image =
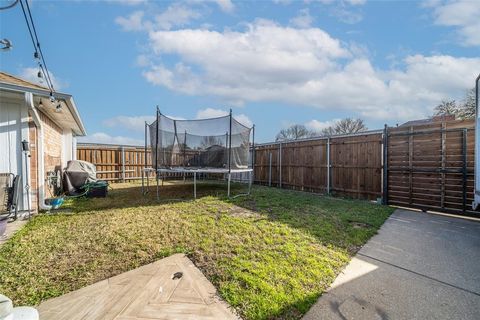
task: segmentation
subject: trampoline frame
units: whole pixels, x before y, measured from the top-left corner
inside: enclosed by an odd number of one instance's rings
[[[255,125],[252,126],[252,143],[251,168],[231,169],[231,142],[232,120],[232,112],[231,108],[229,114],[230,120],[229,140],[228,161],[228,168],[222,168],[206,167],[202,168],[198,167],[182,167],[160,168],[159,169],[157,160],[154,167],[147,167],[148,143],[147,145],[148,135],[148,124],[146,121],[145,124],[144,167],[142,171],[142,192],[144,195],[148,193],[149,183],[148,172],[155,172],[156,188],[156,196],[158,201],[160,198],[160,185],[159,180],[162,180],[162,186],[165,179],[160,177],[162,173],[184,173],[183,178],[185,182],[185,173],[193,173],[193,195],[195,200],[197,197],[197,174],[202,173],[227,174],[227,196],[231,198],[231,174],[247,172],[249,173],[248,186],[248,192],[246,193],[233,196],[233,198],[240,196],[250,195],[254,177],[254,172],[253,168],[255,161]],[[155,150],[155,154],[158,155],[158,134],[160,110],[157,105],[156,121],[157,121]],[[149,152],[152,153],[153,149]]]

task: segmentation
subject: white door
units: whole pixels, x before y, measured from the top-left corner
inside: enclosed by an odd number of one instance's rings
[[[21,143],[22,139],[25,135],[25,128],[26,124],[22,124],[22,114],[23,116],[25,106],[21,100],[8,99],[2,98],[0,101],[0,172],[17,174],[22,176],[23,171]],[[21,211],[24,207],[25,196],[23,196],[24,190],[20,190],[19,195],[19,208]],[[21,187],[23,189],[25,180],[23,178]],[[26,132],[28,133],[28,128]]]

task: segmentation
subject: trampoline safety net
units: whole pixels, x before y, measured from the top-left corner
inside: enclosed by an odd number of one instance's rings
[[[232,170],[239,169],[247,169],[249,161],[250,137],[251,128],[245,126],[230,115],[216,118],[197,120],[177,120],[158,113],[157,120],[148,126],[153,166],[157,169],[172,169],[176,168],[195,169],[204,169],[208,168]]]

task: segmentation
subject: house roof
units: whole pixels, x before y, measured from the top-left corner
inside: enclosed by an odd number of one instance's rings
[[[71,128],[75,134],[75,135],[80,136],[86,135],[86,131],[72,96],[68,94],[57,92],[53,94],[58,101],[63,101],[69,112],[57,113],[47,108],[43,108],[42,111],[55,121],[62,127],[67,128]],[[34,83],[12,75],[2,71],[0,71],[0,89],[16,92],[30,92],[36,97],[35,101],[39,102],[44,98],[49,98],[51,94],[49,88]]]
[[[447,121],[455,120],[455,115],[440,115],[438,116],[434,116],[430,118],[424,119],[420,119],[408,121],[400,125],[401,126],[409,126],[424,125],[432,123]]]
[[[433,122],[432,119],[428,118],[430,119],[420,119],[408,121],[400,125],[401,126],[408,126],[423,125],[428,124]]]
[[[0,71],[0,82],[10,84],[16,85],[28,88],[36,89],[45,90],[49,91],[49,89],[47,88],[34,83],[14,76],[4,72]]]

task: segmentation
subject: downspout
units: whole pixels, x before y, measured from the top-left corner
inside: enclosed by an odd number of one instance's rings
[[[43,126],[38,111],[34,105],[33,98],[33,94],[29,92],[25,92],[25,98],[27,105],[31,111],[32,118],[37,128],[38,132],[38,140],[37,142],[38,146],[37,151],[38,149],[38,173],[37,177],[38,183],[38,192],[39,210],[49,210],[53,207],[45,204],[45,187],[44,182],[45,178],[44,171],[44,151]]]

